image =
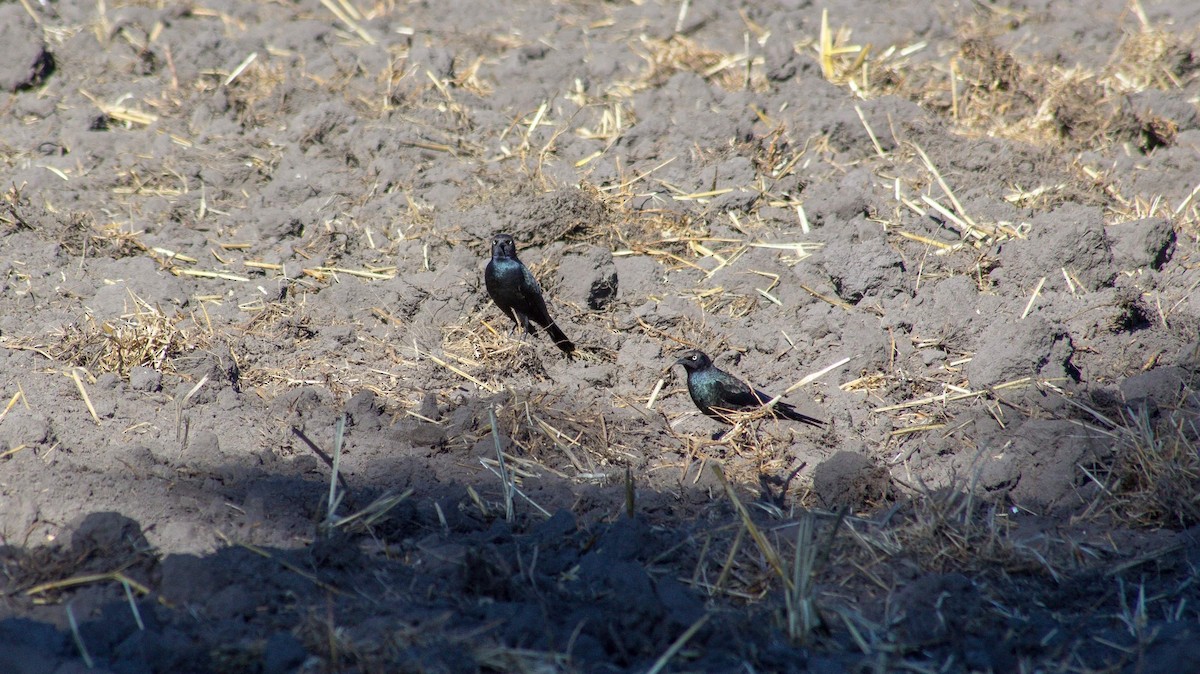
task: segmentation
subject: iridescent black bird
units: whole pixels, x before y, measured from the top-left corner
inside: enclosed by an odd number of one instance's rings
[[[716,367],[705,353],[698,350],[691,350],[684,353],[674,364],[684,366],[687,373],[687,384],[690,397],[702,413],[725,424],[734,424],[733,413],[752,411],[760,408],[775,397],[753,388],[740,379]],[[823,426],[824,422],[796,411],[793,406],[780,401],[771,408],[770,413],[773,418],[791,420],[815,426]],[[726,432],[722,430],[713,435],[714,440],[719,439]]]
[[[575,346],[558,327],[550,316],[540,287],[535,278],[517,257],[515,242],[511,234],[499,233],[492,240],[491,257],[485,271],[485,285],[490,297],[505,315],[529,334],[537,333],[531,322],[542,327],[554,342],[556,346],[569,356],[573,355]]]

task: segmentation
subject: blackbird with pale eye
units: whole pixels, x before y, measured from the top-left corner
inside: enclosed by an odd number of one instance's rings
[[[707,416],[726,424],[734,424],[733,414],[756,410],[775,398],[752,387],[737,377],[716,367],[708,355],[698,350],[691,350],[684,353],[674,364],[684,366],[687,373],[687,383],[689,395],[699,410]],[[796,411],[792,405],[779,401],[771,408],[770,413],[773,418],[791,420],[814,426],[823,426],[824,422]],[[714,440],[720,439],[726,431],[722,430],[713,435]]]
[[[529,334],[536,334],[535,324],[542,327],[560,350],[570,357],[575,352],[575,346],[550,317],[541,288],[532,274],[517,257],[515,241],[511,235],[501,232],[492,239],[491,258],[486,267],[484,279],[489,296],[505,315]]]

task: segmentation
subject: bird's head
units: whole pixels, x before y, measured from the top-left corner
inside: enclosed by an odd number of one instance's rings
[[[712,361],[704,352],[697,350],[689,350],[674,362],[677,365],[682,365],[688,372],[699,371],[711,365]]]
[[[515,242],[512,236],[506,233],[499,233],[494,236],[491,249],[493,258],[516,258],[516,251]]]

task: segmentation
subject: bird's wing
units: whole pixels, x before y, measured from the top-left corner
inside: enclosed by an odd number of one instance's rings
[[[759,405],[764,405],[772,400],[775,397],[760,390],[755,389],[753,393]],[[778,406],[786,406],[786,404],[781,401],[775,405]]]
[[[524,301],[524,308],[532,321],[545,327],[553,322],[549,315],[548,308],[543,295],[542,290],[530,271],[522,265],[523,282],[520,288],[520,292]]]
[[[524,264],[522,262],[521,268],[523,279],[523,291],[535,293],[540,296],[542,292],[542,290],[536,279]]]
[[[755,391],[744,382],[731,375],[722,372],[723,376],[717,379],[716,383],[722,407],[732,410],[742,410],[751,409],[761,406],[764,401],[769,399],[761,400],[755,395]]]
[[[494,261],[489,259],[485,267],[484,273],[485,283],[486,284],[489,278],[494,275]]]

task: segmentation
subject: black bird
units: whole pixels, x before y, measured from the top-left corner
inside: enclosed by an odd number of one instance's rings
[[[575,346],[559,328],[550,316],[540,287],[535,278],[517,257],[515,242],[511,234],[499,233],[492,239],[491,258],[485,270],[485,285],[490,297],[505,315],[529,334],[536,332],[531,322],[541,326],[554,342],[556,346],[570,357],[575,350]]]
[[[730,424],[734,423],[731,413],[751,411],[761,408],[774,397],[753,388],[740,379],[714,366],[708,355],[698,350],[689,350],[673,364],[684,366],[687,373],[688,391],[692,400],[702,413],[723,423]],[[787,419],[815,426],[823,426],[824,422],[796,411],[793,406],[780,401],[770,409],[771,416],[778,419]],[[713,434],[714,441],[721,438],[725,430]]]

